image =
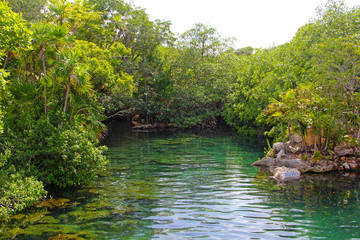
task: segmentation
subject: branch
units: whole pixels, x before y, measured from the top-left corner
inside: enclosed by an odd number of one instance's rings
[[[129,109],[125,110],[121,110],[112,115],[106,118],[108,119],[112,118],[116,116],[125,117],[128,115],[121,112],[127,111],[131,110]]]

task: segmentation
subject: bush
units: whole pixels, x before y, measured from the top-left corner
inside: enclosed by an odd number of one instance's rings
[[[16,173],[10,175],[6,180],[2,187],[0,194],[0,220],[9,220],[10,216],[17,212],[22,210],[36,202],[41,198],[45,197],[46,193],[42,183],[33,177],[21,177],[24,174]],[[4,169],[0,169],[1,172]]]
[[[107,148],[104,146],[96,147],[89,139],[84,128],[80,127],[74,127],[71,129],[63,131],[58,135],[54,135],[50,140],[50,151],[48,152],[50,159],[41,162],[44,169],[40,174],[41,177],[46,183],[53,184],[60,187],[67,187],[87,184],[96,177],[96,172],[104,167],[107,161],[103,153]]]
[[[44,116],[37,120],[28,115],[19,118],[10,122],[6,121],[4,135],[5,138],[8,143],[8,148],[12,150],[12,155],[9,160],[17,169],[21,169],[35,177],[41,181],[46,185],[55,185],[59,187],[66,187],[77,186],[87,184],[96,177],[96,172],[104,167],[106,163],[106,159],[103,153],[106,149],[106,147],[96,145],[96,142],[91,141],[89,132],[77,122],[65,122],[62,127],[55,126],[50,121],[49,117]]]

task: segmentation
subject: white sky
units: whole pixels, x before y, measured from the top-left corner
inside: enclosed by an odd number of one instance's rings
[[[171,29],[175,34],[180,34],[194,27],[196,23],[203,23],[212,27],[216,28],[222,37],[234,37],[238,40],[237,47],[243,47],[248,46],[264,48],[285,43],[291,41],[298,29],[302,26],[308,23],[309,19],[316,17],[316,7],[325,4],[328,0],[220,0],[182,0],[178,1],[172,0],[126,0],[134,3],[134,5],[145,9],[151,20],[159,19],[164,20],[170,20],[172,24]],[[352,7],[360,4],[360,0],[344,0],[348,7]]]

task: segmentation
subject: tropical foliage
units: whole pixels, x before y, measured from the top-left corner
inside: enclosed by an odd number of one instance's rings
[[[103,122],[108,117],[121,115],[138,116],[144,124],[162,123],[181,128],[214,126],[221,118],[241,134],[260,136],[267,131],[269,136],[286,140],[296,133],[305,136],[310,128],[321,140],[321,144],[315,145],[313,150],[325,151],[345,140],[358,148],[360,137],[360,97],[359,93],[360,61],[360,9],[356,7],[350,9],[340,0],[331,0],[325,5],[318,8],[318,16],[299,29],[291,42],[265,49],[256,49],[249,47],[234,50],[234,39],[223,39],[215,28],[199,23],[176,38],[170,30],[170,21],[151,21],[145,10],[119,0],[88,0],[78,1],[56,0],[33,0],[30,4],[23,0],[12,0],[9,4],[5,1],[0,1],[0,99],[1,103],[0,164],[0,218],[8,218],[11,214],[24,208],[45,195],[44,187],[71,187],[85,185],[95,178],[97,171],[104,168],[107,161],[104,155],[105,148],[98,144],[107,129]]]

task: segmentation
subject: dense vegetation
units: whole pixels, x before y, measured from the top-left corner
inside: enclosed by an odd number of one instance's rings
[[[70,2],[65,0],[33,0],[30,5],[26,0],[0,1],[0,54],[1,114],[0,199],[0,219],[6,219],[15,212],[23,209],[46,195],[45,186],[68,187],[80,186],[89,183],[106,164],[105,147],[99,146],[99,142],[105,130],[104,119],[118,115],[138,116],[145,123],[163,123],[182,128],[212,126],[221,117],[241,134],[260,135],[267,131],[273,137],[289,138],[294,131],[304,135],[309,127],[325,140],[319,149],[325,151],[335,144],[347,140],[357,147],[360,138],[359,93],[360,61],[360,8],[348,9],[342,1],[331,0],[318,11],[318,17],[299,29],[292,41],[286,44],[266,49],[254,49],[250,47],[234,50],[232,39],[223,39],[214,28],[199,23],[176,39],[170,28],[171,23],[167,21],[150,21],[145,11],[119,0],[87,0]]]

